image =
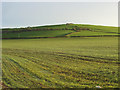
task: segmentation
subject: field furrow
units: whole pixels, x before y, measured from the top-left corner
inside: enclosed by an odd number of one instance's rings
[[[69,87],[76,88],[86,88],[84,87],[93,88],[99,85],[99,86],[108,88],[109,87],[118,87],[118,68],[117,49],[117,43],[112,43],[118,39],[116,38],[109,38],[114,41],[109,41],[108,38],[100,39],[95,38],[87,39],[86,38],[80,39],[73,39],[75,38],[65,39],[61,38],[60,40],[56,39],[48,38],[50,39],[31,40],[19,40],[19,42],[15,40],[12,41],[8,40],[4,40],[3,45],[4,43],[3,50],[3,60],[2,58],[3,77],[2,79],[4,84],[9,87],[14,88],[19,88],[17,87],[24,88],[60,88],[64,87],[65,88]],[[96,42],[98,42],[98,40],[104,44],[99,45],[99,49],[98,47],[98,43],[96,46]],[[97,54],[89,52],[92,48],[94,50],[91,52],[98,52]],[[90,43],[91,43],[89,48],[86,46]],[[86,50],[86,54],[81,50]],[[95,40],[91,42],[87,42],[92,39],[92,40]],[[17,42],[17,44],[13,44],[12,42]],[[47,44],[50,40],[52,43]],[[101,54],[105,54],[101,57],[100,56]],[[7,43],[10,41],[9,46]],[[75,42],[70,44],[69,45],[70,42]],[[37,45],[34,47],[32,46]],[[68,45],[63,45],[66,44]],[[106,48],[108,49],[103,49]]]

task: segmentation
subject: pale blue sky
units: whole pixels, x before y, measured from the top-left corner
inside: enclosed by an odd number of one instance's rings
[[[3,2],[118,2],[120,0],[0,0]]]
[[[68,22],[78,23],[83,24],[81,23],[90,24],[106,25],[113,26],[117,26],[118,24],[118,9],[117,2],[2,2],[2,27],[15,27],[32,26],[41,25],[56,24],[60,24]]]

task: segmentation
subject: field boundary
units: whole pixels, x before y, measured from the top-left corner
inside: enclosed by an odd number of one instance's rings
[[[16,38],[0,38],[1,39],[34,39],[47,38],[62,38],[75,37],[119,37],[120,35],[97,35],[95,36],[62,36],[50,37],[28,37]]]

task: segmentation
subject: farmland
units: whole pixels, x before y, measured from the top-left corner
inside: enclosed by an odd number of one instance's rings
[[[82,35],[78,31],[74,31],[74,33],[70,34],[68,34],[67,38],[63,37],[55,38],[51,38],[29,39],[3,39],[2,44],[2,76],[2,80],[5,86],[12,88],[86,88],[84,87],[91,88],[95,88],[95,86],[100,86],[104,88],[117,88],[118,86],[118,37],[70,37],[69,35],[75,36],[71,34],[73,34],[78,33],[78,35]],[[97,26],[100,28],[95,30],[99,32],[116,34],[118,32],[116,28],[113,27],[111,30],[109,27],[101,27]],[[95,26],[88,26],[93,31],[80,31],[83,32],[93,32],[95,28]],[[70,30],[66,33],[70,33],[73,31],[71,31]],[[101,30],[104,28],[103,32]],[[46,27],[42,27],[40,28],[44,28]],[[90,34],[88,35],[92,35],[94,34]]]
[[[118,34],[118,29],[117,27],[103,26],[91,25],[77,24],[65,25],[67,24],[63,24],[59,25],[53,25],[43,26],[33,27],[19,28],[15,28],[9,29],[11,28],[6,29],[2,29],[2,38],[5,39],[24,39],[28,38],[26,39],[40,38],[55,37],[82,37],[86,36],[84,37],[89,36],[117,36]]]
[[[3,38],[31,38],[34,37],[32,38],[43,37],[50,37],[63,36],[69,33],[75,32],[71,30],[54,30],[50,31],[44,30],[40,30],[42,31],[34,31],[20,32],[13,32],[15,33],[12,32],[8,33],[4,33],[3,36]]]

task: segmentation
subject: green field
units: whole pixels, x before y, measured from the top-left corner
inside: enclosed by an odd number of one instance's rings
[[[118,27],[104,26],[91,25],[77,24],[71,24],[69,25],[63,24],[59,25],[53,25],[45,26],[33,27],[19,28],[15,28],[9,29],[11,28],[6,29],[2,29],[3,33],[2,34],[2,38],[5,39],[14,39],[27,38],[31,39],[35,38],[50,37],[72,37],[79,36],[79,37],[83,36],[81,37],[86,36],[117,36],[118,34]]]
[[[4,85],[3,88],[5,87],[16,88],[67,88],[84,88],[86,87],[91,88],[95,88],[95,86],[100,86],[104,88],[117,88],[118,86],[118,38],[116,37],[69,37],[67,38],[52,38],[30,39],[15,39],[3,40],[2,43],[2,73],[3,71],[2,80]],[[104,27],[104,33],[116,33],[118,29],[114,28],[111,30],[106,27]],[[98,31],[102,32],[102,26]],[[94,27],[88,26],[92,29]],[[68,33],[70,32],[72,31],[68,31]],[[79,32],[77,33],[81,35]],[[60,26],[55,26],[58,27]],[[40,27],[43,28],[45,27]],[[61,35],[63,34],[58,34]],[[71,35],[73,34],[68,34]]]
[[[83,31],[79,32],[75,32],[69,35],[66,36],[115,36],[119,34],[115,33],[112,33],[100,32],[87,31]]]
[[[75,31],[69,30],[50,30],[52,31],[45,30],[41,30],[39,31],[34,31],[20,32],[16,32],[12,33],[14,32],[7,33],[3,33],[3,37],[1,38],[31,38],[34,37],[32,38],[37,37],[56,37],[65,36],[66,34],[74,32]]]

